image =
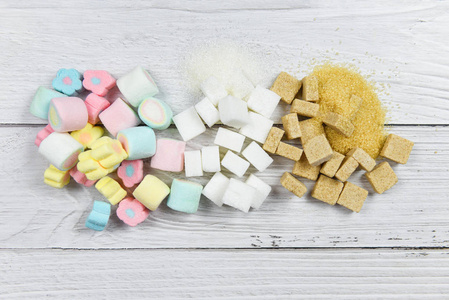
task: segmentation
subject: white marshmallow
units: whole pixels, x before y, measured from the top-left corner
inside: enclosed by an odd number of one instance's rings
[[[117,80],[116,84],[120,91],[123,95],[129,104],[137,108],[145,98],[154,96],[159,92],[158,88],[154,81],[148,72],[141,66],[138,66],[131,71]]]
[[[78,157],[79,153],[83,152],[84,146],[74,139],[71,135],[67,133],[63,133],[53,132],[46,138],[42,141],[39,147],[39,153],[43,155],[47,160],[59,170],[66,171],[70,169],[75,166],[78,161]]]
[[[231,96],[227,96],[219,101],[218,107],[221,121],[224,124],[238,129],[239,128],[248,123],[248,111],[246,102],[235,97]]]
[[[217,132],[214,142],[214,144],[218,145],[236,152],[240,152],[242,148],[245,138],[245,136],[222,127],[220,127]]]
[[[218,172],[221,170],[220,161],[219,146],[206,146],[208,147],[203,147],[201,150],[202,162],[202,167],[204,172]]]
[[[228,205],[247,213],[251,206],[252,201],[256,196],[256,192],[257,192],[255,188],[241,181],[231,178],[228,186],[223,196],[222,203]]]
[[[197,112],[204,122],[210,127],[217,123],[220,119],[219,111],[217,109],[207,97],[204,98],[204,99],[199,102],[195,105],[195,108]]]
[[[281,97],[272,91],[262,87],[258,85],[251,93],[248,99],[248,108],[268,118],[270,118],[275,109],[279,102]]]
[[[256,189],[256,194],[250,206],[258,210],[268,196],[272,189],[270,185],[269,185],[253,174],[251,174],[245,182],[247,184],[251,186]]]
[[[237,98],[242,99],[251,93],[254,89],[254,87],[252,83],[244,74],[241,70],[239,70],[229,78],[228,83],[228,87],[230,94]]]
[[[225,192],[229,184],[229,178],[228,178],[221,173],[217,171],[214,175],[206,185],[203,190],[202,194],[217,205],[221,207],[223,204],[222,200]]]
[[[213,76],[211,76],[205,81],[201,84],[200,88],[205,96],[209,99],[214,106],[218,105],[219,100],[227,96],[228,94],[225,87],[218,79]]]
[[[202,163],[201,154],[200,150],[196,150],[192,151],[186,151],[184,152],[185,172],[186,177],[188,177],[203,176]]]
[[[178,114],[172,118],[178,130],[184,141],[187,141],[201,134],[207,130],[197,113],[193,106]]]
[[[257,113],[249,112],[249,123],[243,126],[238,132],[260,143],[264,143],[274,123],[273,121]]]
[[[242,154],[258,171],[263,172],[273,161],[273,160],[257,143],[253,141],[243,150]]]
[[[221,162],[222,166],[223,166],[231,172],[238,176],[238,177],[242,177],[245,173],[249,167],[250,163],[245,160],[232,152],[233,151],[227,151],[227,152],[222,161]]]

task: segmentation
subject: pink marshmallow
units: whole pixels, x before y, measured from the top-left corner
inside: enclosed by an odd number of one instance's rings
[[[119,98],[102,112],[99,115],[99,117],[106,129],[115,137],[119,131],[127,128],[134,127],[140,124],[140,120],[139,118],[132,108],[127,105],[121,98]]]
[[[70,176],[78,183],[83,185],[87,187],[93,186],[97,181],[98,180],[88,180],[85,174],[81,172],[78,170],[76,165],[71,169],[70,170]]]
[[[83,100],[77,97],[62,97],[60,98],[53,98],[51,101],[48,116],[48,121],[52,128],[56,132],[68,132],[83,129],[86,125],[88,121],[88,114],[86,106]]]
[[[127,160],[123,161],[117,171],[117,174],[120,179],[122,179],[123,184],[128,188],[133,186],[136,184],[141,182],[143,178],[143,162],[140,158],[139,160]]]
[[[157,142],[156,151],[155,155],[151,158],[151,167],[157,169],[174,172],[182,172],[184,165],[184,153],[186,144],[185,142],[171,139],[158,139]]]
[[[35,140],[35,145],[39,147],[42,141],[47,137],[54,131],[50,124],[49,124],[40,131],[38,133]]]
[[[97,95],[93,93],[90,93],[86,98],[85,103],[88,113],[88,122],[93,125],[97,124],[100,120],[98,116],[100,113],[111,105],[109,101],[104,98]]]
[[[101,70],[86,70],[83,75],[84,78],[83,83],[84,88],[91,91],[97,95],[101,96],[105,96],[111,88],[115,86],[116,81],[107,71]]]
[[[120,202],[116,212],[119,219],[120,219],[126,224],[133,227],[144,221],[148,216],[150,211],[142,204],[136,199],[130,197],[126,197]]]

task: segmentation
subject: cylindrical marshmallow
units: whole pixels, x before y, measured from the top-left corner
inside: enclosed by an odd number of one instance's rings
[[[116,83],[120,91],[124,96],[127,101],[134,107],[138,107],[145,98],[154,96],[159,92],[158,88],[154,81],[150,75],[145,69],[140,66],[138,66],[130,72],[122,77],[118,79]]]
[[[78,155],[84,150],[84,146],[77,141],[67,133],[63,133],[53,132],[46,138],[42,141],[39,147],[39,153],[43,155],[49,162],[61,171],[65,171],[70,169],[76,164],[78,160]]]
[[[53,98],[67,97],[67,96],[54,90],[49,89],[42,86],[38,88],[30,106],[30,112],[35,116],[44,119],[48,119],[48,114],[50,103]]]
[[[90,93],[86,98],[85,103],[88,113],[88,122],[94,125],[99,122],[99,118],[98,115],[104,110],[110,106],[110,102],[104,98],[97,95],[93,93]]]
[[[106,109],[101,113],[100,113],[99,117],[106,129],[115,137],[119,131],[127,128],[134,127],[140,124],[140,120],[138,116],[131,107],[130,107],[120,98],[118,98]]]
[[[49,124],[40,131],[38,133],[36,136],[35,142],[36,146],[38,146],[39,147],[41,142],[53,132],[55,132]]]
[[[88,114],[87,109],[82,99],[75,97],[64,97],[60,98],[53,98],[51,101],[48,116],[49,123],[55,132],[67,132],[81,129],[85,127],[88,121]]]
[[[128,154],[127,160],[133,160],[142,159],[150,157],[154,155],[156,151],[156,137],[154,131],[150,128],[146,126],[141,126],[139,127],[135,127],[129,128],[122,130],[118,133],[117,138],[120,142],[125,150]]]
[[[138,113],[140,118],[145,124],[154,129],[163,130],[169,127],[173,116],[173,113],[170,107],[163,101],[155,98],[149,97],[142,101],[138,109]]]

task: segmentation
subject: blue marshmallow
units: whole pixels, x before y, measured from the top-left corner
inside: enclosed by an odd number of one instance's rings
[[[200,184],[186,180],[174,179],[171,186],[171,192],[168,198],[167,206],[174,210],[187,213],[195,213],[198,208],[201,195],[203,188]]]
[[[146,126],[142,126],[138,127],[133,127],[122,130],[117,134],[117,138],[121,143],[123,147],[128,154],[127,160],[133,160],[142,159],[150,157],[154,155],[156,151],[156,137],[154,131],[150,128]]]
[[[50,103],[53,98],[66,97],[67,96],[54,90],[40,86],[36,92],[30,106],[30,112],[35,116],[44,119],[48,119],[48,114]]]
[[[100,201],[94,201],[93,208],[86,221],[85,226],[89,228],[94,230],[101,231],[105,228],[108,222],[110,216],[111,208],[111,204],[106,202]]]

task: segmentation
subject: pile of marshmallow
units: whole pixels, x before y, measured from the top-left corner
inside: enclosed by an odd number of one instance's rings
[[[44,174],[44,182],[52,187],[61,188],[68,184],[71,179],[87,187],[94,186],[108,201],[95,201],[86,222],[88,228],[101,231],[105,228],[109,220],[112,205],[118,205],[116,214],[126,225],[135,226],[142,222],[167,198],[167,206],[174,210],[191,214],[197,211],[202,194],[219,206],[225,204],[246,212],[252,207],[258,209],[271,191],[271,187],[252,173],[245,182],[227,177],[220,172],[222,166],[238,177],[243,177],[251,164],[261,173],[274,161],[257,143],[264,143],[273,124],[270,118],[280,99],[277,94],[260,86],[255,86],[243,75],[229,90],[213,76],[202,83],[201,88],[205,98],[192,107],[174,116],[170,106],[163,101],[154,97],[159,91],[157,86],[148,72],[140,66],[116,80],[105,70],[88,70],[82,74],[74,69],[60,69],[52,82],[53,89],[39,87],[31,103],[30,112],[37,117],[48,120],[48,125],[38,133],[35,142],[40,152],[51,164]],[[156,176],[143,173],[143,159],[151,157],[151,168],[172,172],[185,172],[186,177],[202,176],[204,171],[215,173],[205,187],[196,182],[174,178],[170,187]],[[185,151],[186,143],[206,131],[205,122],[210,128],[219,121],[239,132],[222,127],[218,129],[213,146],[204,146],[201,150]],[[183,140],[156,138],[155,130],[166,130],[173,120]],[[113,101],[106,100],[115,85],[123,96]],[[227,152],[220,162],[220,147],[228,148]],[[246,136],[253,141],[241,152]],[[84,100],[80,97],[87,94]]]

